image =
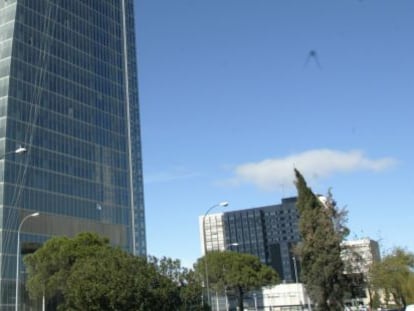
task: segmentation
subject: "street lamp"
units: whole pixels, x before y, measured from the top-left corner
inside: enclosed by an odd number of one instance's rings
[[[15,150],[10,153],[21,154],[27,152],[27,149],[24,147],[20,146]]]
[[[39,212],[35,212],[33,213],[28,215],[23,218],[19,225],[17,232],[17,241],[16,262],[16,276],[15,297],[15,311],[18,311],[19,301],[19,273],[20,253],[20,232],[22,228],[22,227],[26,220],[32,217],[36,217],[40,215],[40,213]]]
[[[303,286],[300,284],[299,283],[298,277],[297,264],[296,257],[294,256],[292,257],[294,268],[295,278],[296,292],[297,290],[298,305],[299,303],[302,307],[302,296],[304,300],[305,299],[304,297],[303,290]],[[309,310],[311,310],[310,307]]]
[[[0,158],[0,159],[4,159],[7,155],[12,154],[22,154],[27,152],[27,149],[25,147],[19,146],[18,148],[12,151],[7,152],[1,155]]]
[[[226,207],[230,204],[226,201],[224,201],[210,207],[206,212],[203,217],[203,231],[204,249],[204,253],[205,259],[204,257],[205,273],[205,279],[207,294],[207,300],[210,305],[211,303],[208,276],[207,254],[206,232],[205,225],[205,219],[208,214],[213,208],[218,207]]]
[[[225,297],[226,311],[230,310],[229,309],[229,302],[227,292],[227,286],[228,285],[224,284]],[[232,247],[236,247],[240,245],[238,242],[234,242],[225,245],[225,251],[230,250],[230,252]],[[223,272],[225,272],[225,268],[223,264]]]

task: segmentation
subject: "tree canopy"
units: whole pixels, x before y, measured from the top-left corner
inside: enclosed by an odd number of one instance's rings
[[[147,263],[145,258],[135,256],[116,248],[110,246],[108,240],[92,233],[82,233],[71,239],[64,237],[56,237],[49,240],[40,248],[36,252],[25,257],[28,274],[27,288],[32,299],[40,299],[44,294],[50,306],[59,310],[170,310],[177,309],[180,303],[177,288],[173,281],[157,272],[154,266]]]
[[[181,303],[180,310],[203,310],[202,301],[202,290],[201,281],[193,270],[181,266],[181,263],[179,259],[174,259],[166,257],[158,258],[153,256],[149,256],[148,260],[150,264],[152,264],[160,274],[173,281],[174,284],[178,287],[179,297]]]
[[[217,251],[207,252],[205,256],[199,259],[195,266],[197,272],[201,279],[205,280],[205,266],[208,265],[208,283],[211,288],[218,292],[225,293],[233,293],[238,299],[239,310],[243,310],[243,301],[245,293],[260,287],[277,283],[279,279],[276,271],[260,262],[259,258],[253,255],[228,251],[221,252]]]
[[[329,192],[324,201],[318,198],[307,185],[305,180],[298,170],[295,170],[296,180],[296,185],[298,193],[297,205],[299,212],[299,228],[302,238],[301,243],[297,246],[296,251],[300,258],[301,268],[301,277],[305,285],[312,300],[316,305],[317,309],[321,311],[334,310],[342,310],[342,303],[345,286],[343,277],[344,267],[340,254],[341,252],[341,243],[345,237],[349,232],[345,225],[346,217],[346,211],[336,209],[336,203]]]
[[[414,254],[406,251],[400,248],[395,248],[391,253],[387,255],[379,262],[374,263],[369,276],[373,286],[378,290],[385,290],[385,297],[391,298],[397,305],[405,307],[408,303],[414,303]]]

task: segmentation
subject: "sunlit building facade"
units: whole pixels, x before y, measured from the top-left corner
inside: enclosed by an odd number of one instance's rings
[[[344,241],[341,245],[341,257],[344,262],[345,266],[345,273],[357,273],[368,274],[369,270],[373,263],[380,261],[380,250],[378,242],[374,240],[367,238],[351,240]]]
[[[381,260],[380,253],[380,248],[377,241],[367,238],[344,241],[341,246],[341,257],[344,263],[345,268],[344,273],[345,276],[349,281],[351,285],[351,290],[350,292],[351,296],[345,303],[350,306],[354,305],[368,305],[370,302],[370,293],[367,285],[369,278],[369,272],[373,264]]]
[[[133,0],[0,0],[0,310],[15,310],[15,283],[18,227],[24,217],[38,211],[40,216],[27,219],[20,231],[22,252],[26,253],[33,243],[41,243],[55,235],[73,236],[81,231],[93,231],[108,237],[112,243],[138,255],[146,255],[145,217],[142,176],[141,149],[137,79]],[[27,303],[23,292],[19,299],[22,309]],[[14,153],[21,146],[26,149],[25,153]]]
[[[225,244],[224,232],[223,219],[224,213],[214,213],[216,214],[207,215],[206,217],[202,216],[199,217],[200,237],[202,247],[201,252],[203,255],[207,252],[212,251],[223,251],[227,249],[230,245]]]

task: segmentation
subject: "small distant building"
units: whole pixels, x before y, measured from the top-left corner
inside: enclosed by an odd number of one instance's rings
[[[374,262],[380,261],[380,253],[379,246],[378,242],[368,238],[363,239],[344,241],[342,244],[342,249],[341,256],[346,266],[345,273],[368,273],[369,269]]]
[[[281,284],[273,286],[263,287],[261,289],[247,293],[245,294],[243,303],[245,310],[278,311],[308,311],[312,310],[312,306],[311,301],[307,294],[306,290],[303,284],[299,283],[291,283],[287,284]],[[237,298],[229,292],[225,295],[221,294],[213,293],[211,304],[212,311],[220,311],[237,310]]]
[[[351,297],[347,299],[348,304],[353,305],[363,304],[364,305],[368,305],[370,301],[370,296],[366,284],[368,280],[368,273],[373,263],[380,261],[380,252],[378,242],[375,241],[368,238],[353,240],[343,242],[342,245],[341,257],[344,263],[345,267],[344,273],[352,285],[351,290]]]
[[[304,285],[300,283],[294,283],[292,284],[280,284],[275,286],[267,287],[262,288],[261,295],[258,295],[258,300],[264,304],[258,306],[258,310],[311,310],[311,302],[306,292]]]

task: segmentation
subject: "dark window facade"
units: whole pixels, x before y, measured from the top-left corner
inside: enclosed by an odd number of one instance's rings
[[[17,246],[17,229],[24,216],[36,211],[40,212],[40,216],[28,219],[22,228],[20,237],[23,245],[27,241],[41,243],[53,235],[74,235],[82,231],[94,231],[106,236],[115,244],[136,254],[145,255],[146,250],[138,96],[136,67],[133,0],[0,0],[0,227],[0,310],[13,310],[15,301],[14,293]],[[12,153],[21,145],[28,149],[24,155]]]
[[[281,204],[229,212],[224,213],[224,229],[226,245],[237,243],[237,246],[231,246],[231,250],[245,253],[249,253],[259,257],[262,262],[274,268],[278,273],[281,279],[287,282],[295,282],[295,268],[293,261],[293,247],[300,239],[298,228],[298,221],[299,215],[296,206],[296,198],[287,198],[282,200]],[[298,265],[296,269],[301,269]]]

